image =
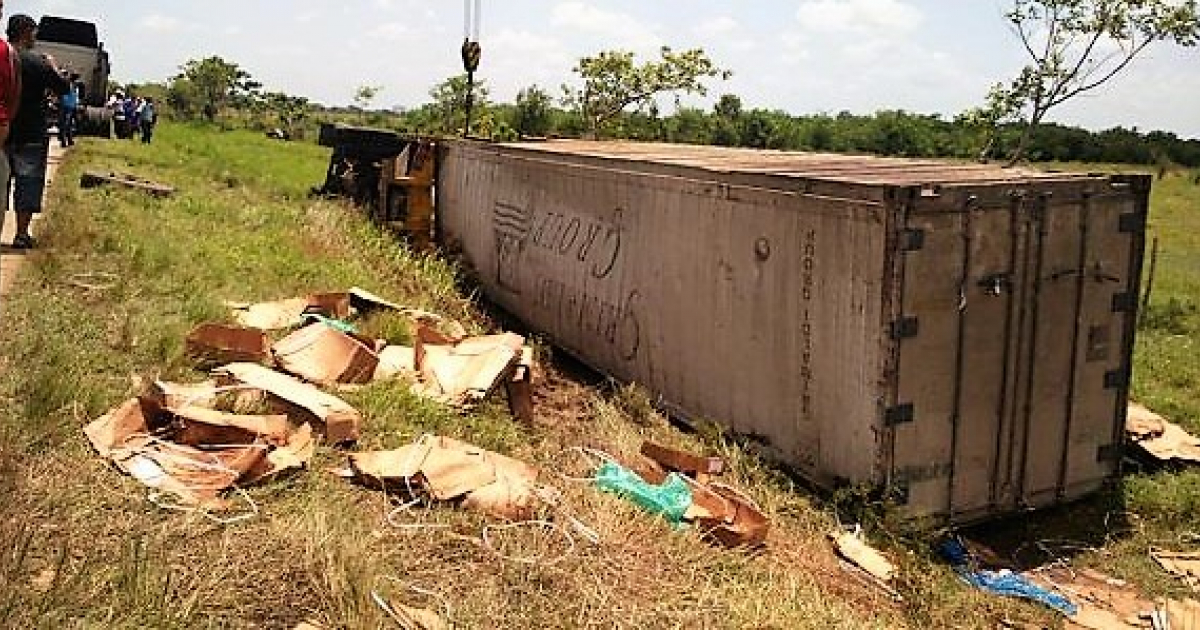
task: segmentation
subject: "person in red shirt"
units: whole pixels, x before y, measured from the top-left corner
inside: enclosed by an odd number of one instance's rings
[[[20,80],[19,53],[5,40],[0,37],[0,146],[6,145],[12,122],[17,112],[20,92]],[[6,152],[0,155],[0,182],[7,182],[12,174],[9,157]],[[9,197],[5,193],[0,200],[0,217],[8,211]],[[3,0],[0,0],[0,19],[3,15]]]

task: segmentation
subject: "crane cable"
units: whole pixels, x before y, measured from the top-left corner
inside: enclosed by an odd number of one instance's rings
[[[467,73],[466,120],[463,133],[464,137],[469,136],[474,102],[475,73],[479,66],[481,58],[481,48],[479,41],[481,26],[481,0],[464,0],[464,38],[461,53],[464,69]]]

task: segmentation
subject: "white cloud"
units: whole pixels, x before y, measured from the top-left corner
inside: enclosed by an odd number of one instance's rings
[[[403,39],[412,33],[412,29],[406,24],[402,22],[384,22],[375,26],[368,34],[372,37],[393,40]]]
[[[736,19],[727,15],[723,15],[710,18],[699,23],[691,29],[691,35],[697,39],[706,49],[710,49],[714,53],[720,51],[733,51],[739,53],[745,53],[758,47],[759,41]]]
[[[719,16],[707,20],[697,25],[693,30],[696,35],[702,38],[710,38],[723,36],[732,34],[739,31],[741,27],[737,20],[729,16]]]
[[[606,48],[622,48],[631,49],[637,52],[649,52],[662,45],[663,39],[652,26],[648,25],[642,20],[624,13],[607,11],[583,2],[572,1],[559,3],[555,6],[551,14],[552,25],[598,36],[607,43]]]
[[[491,88],[493,99],[513,101],[518,90],[535,83],[553,95],[558,95],[558,86],[571,77],[570,70],[580,56],[568,49],[564,41],[554,37],[523,30],[506,28],[487,40],[485,74]]]
[[[145,30],[157,32],[173,32],[178,31],[181,25],[180,20],[159,14],[150,14],[143,17],[139,20],[139,26]]]
[[[864,33],[881,34],[889,32],[904,33],[916,30],[923,23],[924,16],[918,9],[902,0],[803,0],[795,13],[802,28],[818,32],[843,33]]]

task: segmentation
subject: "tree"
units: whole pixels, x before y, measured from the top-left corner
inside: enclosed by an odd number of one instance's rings
[[[640,111],[646,109],[658,95],[666,93],[689,93],[703,95],[708,93],[703,79],[715,78],[728,79],[732,72],[718,68],[701,48],[677,52],[665,46],[660,49],[660,60],[637,65],[634,61],[634,53],[625,51],[604,51],[593,57],[583,57],[574,69],[583,81],[582,89],[564,86],[566,105],[577,108],[587,123],[593,136],[599,136],[604,127],[628,108],[633,107]]]
[[[703,145],[710,144],[712,140],[712,121],[704,110],[696,108],[680,108],[671,118],[666,121],[667,129],[667,140],[674,143],[696,144]]]
[[[535,85],[524,89],[518,93],[515,106],[514,127],[521,136],[546,136],[551,127],[552,119],[552,104],[550,95],[539,87]]]
[[[738,96],[731,94],[725,94],[720,97],[714,107],[714,113],[713,129],[711,135],[712,142],[717,145],[724,146],[737,146],[741,140],[741,131],[743,112],[743,102]]]
[[[1023,156],[1034,130],[1052,109],[1075,97],[1100,87],[1122,71],[1152,43],[1165,40],[1184,46],[1195,46],[1200,38],[1200,23],[1196,0],[1013,0],[1013,8],[1005,15],[1031,60],[1012,81],[994,86],[985,106],[965,118],[985,121],[994,128],[1007,122],[1018,123],[1022,134],[1009,158],[1011,164]]]
[[[383,89],[383,86],[363,85],[357,88],[353,99],[356,106],[361,110],[365,110],[369,109],[372,103],[378,95]]]
[[[272,115],[277,118],[280,128],[284,130],[290,138],[300,138],[299,126],[308,115],[310,110],[309,100],[304,97],[292,96],[279,92],[272,92],[262,95],[262,101],[267,111]]]
[[[432,128],[428,131],[452,134],[461,133],[465,126],[467,101],[470,85],[466,73],[448,78],[431,89],[430,95],[433,99],[438,120],[430,121]],[[472,129],[482,135],[489,135],[495,122],[489,110],[489,90],[483,81],[476,80],[474,87],[474,111]]]
[[[203,59],[187,61],[181,68],[181,73],[174,78],[173,82],[186,81],[175,94],[176,99],[194,98],[199,99],[199,103],[187,103],[183,109],[190,111],[198,104],[206,120],[213,121],[220,110],[228,104],[249,97],[260,88],[261,84],[253,80],[249,74],[235,63],[228,62],[217,55]]]

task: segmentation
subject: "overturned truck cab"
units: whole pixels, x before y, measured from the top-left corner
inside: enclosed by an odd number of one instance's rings
[[[319,144],[333,149],[325,180],[321,187],[314,189],[314,194],[346,196],[368,209],[369,216],[379,223],[393,229],[408,239],[414,248],[423,251],[431,246],[433,223],[433,194],[437,143],[431,139],[402,135],[386,130],[325,123],[320,129]]]

